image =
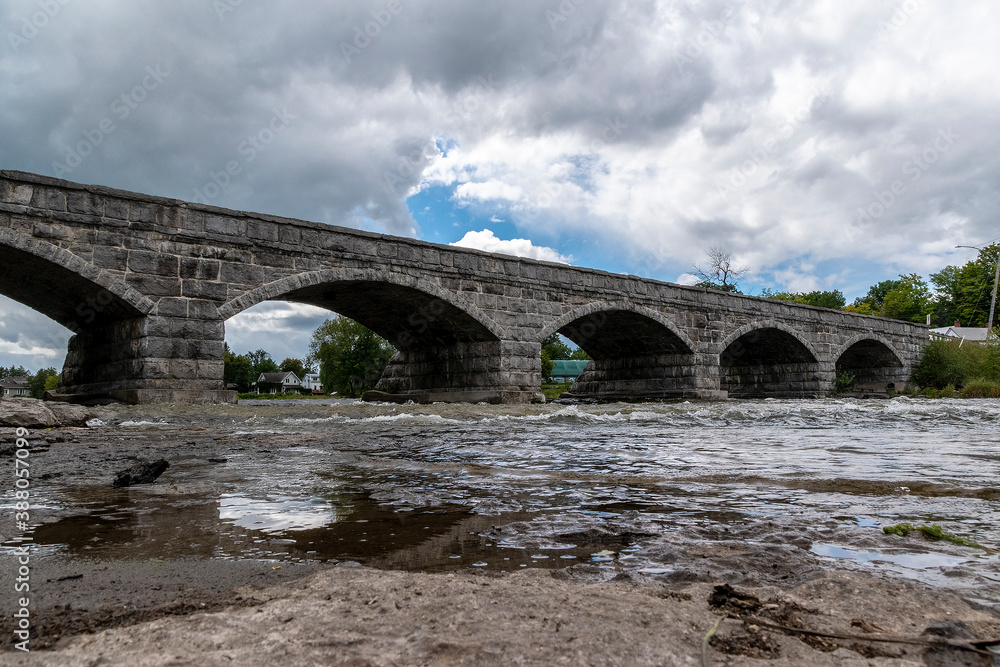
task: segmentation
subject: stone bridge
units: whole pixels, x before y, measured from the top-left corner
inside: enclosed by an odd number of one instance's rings
[[[624,400],[758,396],[818,396],[832,390],[837,369],[854,373],[859,386],[882,391],[905,384],[927,338],[927,329],[919,325],[520,258],[73,183],[20,172],[0,171],[0,292],[44,314],[73,331],[56,398],[78,401],[116,400],[130,403],[235,401],[235,392],[225,390],[222,362],[226,319],[265,300],[284,300],[316,305],[356,319],[390,341],[398,350],[370,398],[383,400],[524,402],[541,401],[540,343],[552,333],[562,333],[594,358],[570,391],[574,396]]]

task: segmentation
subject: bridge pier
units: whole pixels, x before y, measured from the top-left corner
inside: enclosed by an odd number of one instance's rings
[[[46,394],[47,399],[83,403],[120,402],[130,404],[163,403],[236,403],[237,392],[224,390],[223,367],[224,327],[220,321],[152,315],[145,317],[105,323],[80,332],[70,339],[59,388]]]
[[[564,397],[590,399],[635,401],[673,399],[725,399],[728,393],[719,389],[719,378],[716,366],[702,355],[682,354],[665,354],[648,356],[599,359],[590,362]]]
[[[544,397],[538,389],[541,380],[540,345],[513,341],[487,341],[452,344],[448,346],[418,347],[403,347],[394,356],[375,389],[364,394],[365,401],[407,402],[412,401],[418,403],[443,402],[529,403],[544,402]]]

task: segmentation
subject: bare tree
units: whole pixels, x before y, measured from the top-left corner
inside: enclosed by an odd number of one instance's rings
[[[746,265],[740,266],[733,266],[730,252],[717,246],[712,246],[707,252],[708,262],[705,266],[693,265],[693,274],[700,279],[699,285],[729,292],[738,292],[737,282],[749,273],[750,267]]]

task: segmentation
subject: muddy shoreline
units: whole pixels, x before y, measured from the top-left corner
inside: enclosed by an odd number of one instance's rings
[[[572,542],[576,550],[540,551],[560,546],[524,538],[525,531],[538,530],[539,518],[508,510],[471,512],[434,504],[400,508],[396,497],[341,499],[352,510],[349,519],[317,529],[298,530],[298,543],[250,529],[219,536],[220,516],[227,506],[211,506],[203,523],[189,523],[190,504],[228,484],[239,484],[246,470],[296,470],[296,450],[320,447],[330,435],[317,432],[246,431],[237,417],[296,409],[263,405],[224,409],[205,426],[195,411],[167,426],[151,427],[133,414],[106,407],[97,415],[108,424],[33,432],[31,455],[38,485],[48,485],[75,508],[43,504],[33,510],[32,656],[18,655],[9,639],[4,647],[14,664],[89,664],[100,655],[109,664],[256,664],[326,662],[349,664],[612,664],[701,664],[701,639],[722,612],[745,616],[746,609],[721,609],[708,602],[716,585],[728,584],[762,602],[753,618],[830,633],[920,636],[928,630],[956,637],[1000,637],[996,595],[934,587],[816,557],[810,548],[844,529],[835,521],[794,532],[765,518],[731,521],[722,513],[700,530],[664,534],[641,513],[606,505],[583,524],[549,526],[550,542]],[[989,658],[952,648],[801,637],[733,619],[723,621],[710,649],[714,665],[767,659],[769,664],[990,664]],[[111,490],[114,473],[141,460],[168,459],[172,467],[153,485]],[[485,540],[495,545],[519,539],[529,546],[487,564],[477,562]],[[628,565],[636,543],[668,567],[643,569]],[[232,550],[252,540],[262,549],[260,558],[241,557]],[[0,589],[12,590],[14,571],[5,553]],[[867,543],[874,551],[899,544],[874,532]],[[13,638],[12,610],[5,610],[0,629],[5,638]],[[394,532],[370,542],[376,525],[389,523]],[[943,544],[938,551],[964,557],[969,550]],[[966,577],[966,565],[944,569]],[[591,563],[574,556],[555,554],[595,554]],[[14,534],[0,531],[0,542],[9,543]],[[12,457],[3,456],[2,466],[12,468]],[[119,506],[131,507],[129,514],[112,511]]]

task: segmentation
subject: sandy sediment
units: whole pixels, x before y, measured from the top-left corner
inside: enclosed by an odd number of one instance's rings
[[[701,665],[703,638],[721,616],[726,616],[707,648],[707,664],[832,665],[990,665],[991,659],[959,648],[808,636],[766,627],[763,623],[869,638],[891,636],[925,640],[1000,637],[1000,618],[952,595],[917,584],[843,572],[828,572],[791,588],[742,587],[719,589],[707,582],[676,588],[654,583],[624,582],[583,583],[549,571],[528,570],[501,577],[466,574],[428,574],[346,567],[340,565],[299,580],[259,589],[243,588],[240,605],[219,611],[169,617],[64,640],[52,651],[6,655],[4,663],[16,665],[453,665]]]

